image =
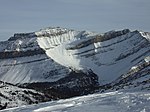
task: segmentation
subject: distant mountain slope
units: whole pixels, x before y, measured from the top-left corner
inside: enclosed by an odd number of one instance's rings
[[[103,34],[95,33],[87,31],[78,31],[57,27],[51,27],[34,32],[30,33],[24,33],[16,34],[5,42],[0,42],[0,80],[16,84],[17,83],[45,82],[53,82],[65,77],[70,73],[70,68],[76,70],[81,70],[85,71],[91,69],[94,73],[98,75],[99,79],[99,83],[104,84],[108,83],[115,80],[123,74],[130,70],[130,68],[134,66],[141,60],[150,55],[150,39],[149,33],[137,31],[131,31],[127,29],[119,31],[111,31]]]

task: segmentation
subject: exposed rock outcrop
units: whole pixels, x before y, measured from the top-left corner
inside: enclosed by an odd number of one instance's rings
[[[72,71],[65,77],[55,82],[41,82],[26,84],[20,85],[22,88],[22,86],[26,88],[34,89],[38,91],[42,91],[45,94],[52,97],[52,99],[69,98],[74,96],[78,96],[87,94],[95,92],[98,89],[99,85],[98,80],[98,76],[91,71],[89,71],[86,73],[85,73],[81,71]]]
[[[39,49],[30,50],[24,51],[8,51],[0,52],[0,59],[4,59],[15,58],[23,57],[32,56],[40,54],[45,54],[45,51],[44,50],[39,48]]]

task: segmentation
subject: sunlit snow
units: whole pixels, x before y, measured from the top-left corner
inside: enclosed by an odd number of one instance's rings
[[[150,110],[150,93],[148,92],[128,92],[114,91],[116,92],[100,93],[84,96],[78,97],[62,100],[54,101],[43,103],[36,105],[24,106],[15,108],[7,109],[0,112],[149,112]]]

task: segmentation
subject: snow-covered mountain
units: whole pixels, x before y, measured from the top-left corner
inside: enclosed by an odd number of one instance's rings
[[[23,87],[27,89],[35,89],[31,91],[40,91],[40,94],[50,95],[51,97],[49,100],[53,99],[66,98],[92,93],[100,90],[101,92],[121,89],[128,88],[136,88],[142,90],[149,90],[150,88],[150,33],[134,30],[136,31],[131,31],[128,29],[117,31],[110,31],[102,34],[88,31],[75,31],[75,30],[57,27],[49,27],[41,30],[29,33],[18,33],[11,37],[6,41],[0,42],[0,81],[10,83],[15,85],[12,86],[20,85],[19,91]],[[2,89],[0,87],[0,92]]]
[[[52,82],[60,79],[70,72],[69,68],[80,70],[85,70],[90,69],[99,76],[99,83],[107,83],[116,79],[121,75],[126,73],[131,67],[136,65],[139,61],[150,55],[150,38],[149,33],[137,31],[132,31],[132,32],[127,29],[120,31],[112,31],[102,34],[95,33],[87,31],[78,31],[62,28],[57,27],[53,28],[49,27],[51,28],[42,29],[42,30],[30,33],[24,33],[16,34],[7,41],[0,43],[0,80],[8,82],[15,83],[45,82],[45,81]]]

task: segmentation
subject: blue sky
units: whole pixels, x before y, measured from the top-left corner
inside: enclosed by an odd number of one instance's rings
[[[136,29],[146,31],[150,31],[150,0],[0,0],[0,40],[6,40],[12,35],[17,32],[27,32],[36,31],[42,28],[48,27],[51,26],[57,26],[74,29],[79,30],[89,30],[99,32],[105,32],[111,30],[116,30],[121,29],[128,28],[132,30]]]

